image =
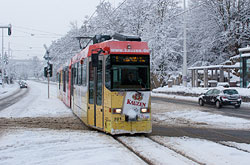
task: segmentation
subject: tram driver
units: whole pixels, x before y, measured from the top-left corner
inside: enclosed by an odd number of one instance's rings
[[[130,72],[127,74],[127,79],[125,79],[125,83],[128,85],[134,85],[138,83],[135,81],[135,77],[134,73]]]

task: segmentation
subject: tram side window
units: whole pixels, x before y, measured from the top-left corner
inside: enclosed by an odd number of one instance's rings
[[[111,69],[110,56],[108,56],[108,58],[106,60],[106,64],[105,69],[106,67],[105,78],[105,84],[106,88],[111,89]]]
[[[66,73],[67,71],[66,77],[67,75],[66,79],[68,84],[69,82],[69,70],[68,67]]]
[[[66,89],[66,78],[65,71],[63,71],[63,90],[65,93]]]
[[[82,83],[82,68],[80,63],[78,61],[78,84],[81,85]]]
[[[78,76],[78,71],[77,64],[74,64],[74,84],[77,85],[78,83],[78,77],[77,74]]]
[[[89,64],[89,104],[93,104],[94,102],[94,96],[93,98],[94,90],[94,72],[91,61]]]
[[[97,105],[102,105],[102,61],[100,61],[98,62],[97,73]]]
[[[59,89],[61,89],[62,77],[62,70],[59,74]]]
[[[87,60],[85,59],[82,65],[80,66],[82,66],[81,71],[82,69],[82,84],[83,86],[87,86],[86,79],[87,81]]]
[[[60,82],[61,84],[60,75],[61,75],[60,72],[58,73],[57,74],[58,77],[57,77],[59,88],[60,90]]]

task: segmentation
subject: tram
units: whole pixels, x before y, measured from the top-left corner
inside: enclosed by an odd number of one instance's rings
[[[101,35],[93,37],[93,44],[88,46],[72,58],[62,67],[57,71],[58,81],[58,97],[88,126],[113,135],[120,134],[149,133],[152,131],[151,114],[150,76],[150,55],[148,46],[146,42],[142,42],[140,38],[117,34],[111,37],[106,35]]]

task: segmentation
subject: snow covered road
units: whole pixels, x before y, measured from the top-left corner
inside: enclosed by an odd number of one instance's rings
[[[47,94],[46,85],[34,82],[28,82],[30,87],[29,95],[24,98],[19,102],[0,112],[0,165],[33,164],[134,164],[144,164],[146,163],[133,152],[138,153],[148,159],[154,164],[249,164],[250,158],[250,144],[237,143],[229,141],[215,142],[203,139],[184,137],[173,137],[151,136],[157,143],[146,137],[142,136],[118,136],[119,139],[130,146],[134,152],[129,150],[111,136],[96,131],[90,130],[83,126],[67,107],[60,101],[56,97],[56,87],[51,85],[51,99],[47,99]],[[190,113],[194,115],[189,116],[188,110],[182,111],[184,115],[178,114],[176,108],[166,113],[163,106],[158,107],[153,104],[154,112],[154,119],[166,124],[170,123],[174,124],[174,120],[167,123],[164,117],[171,116],[170,118],[185,118],[196,122],[200,122],[198,117],[210,115],[201,113],[196,116],[197,111]],[[207,124],[218,126],[221,121],[218,122],[216,118],[210,116],[210,120],[203,118]],[[241,120],[233,123],[241,128],[241,124],[248,125],[247,121]],[[231,122],[224,120],[228,125]]]

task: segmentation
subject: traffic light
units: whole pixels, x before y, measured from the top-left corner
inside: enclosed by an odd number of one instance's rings
[[[44,76],[47,77],[49,73],[49,77],[53,77],[52,76],[53,65],[51,64],[48,65],[50,66],[44,67]]]
[[[47,77],[48,69],[47,67],[44,67],[44,77]]]
[[[8,28],[8,35],[10,36],[12,32],[11,29],[12,31],[11,27],[12,29],[11,23]]]

